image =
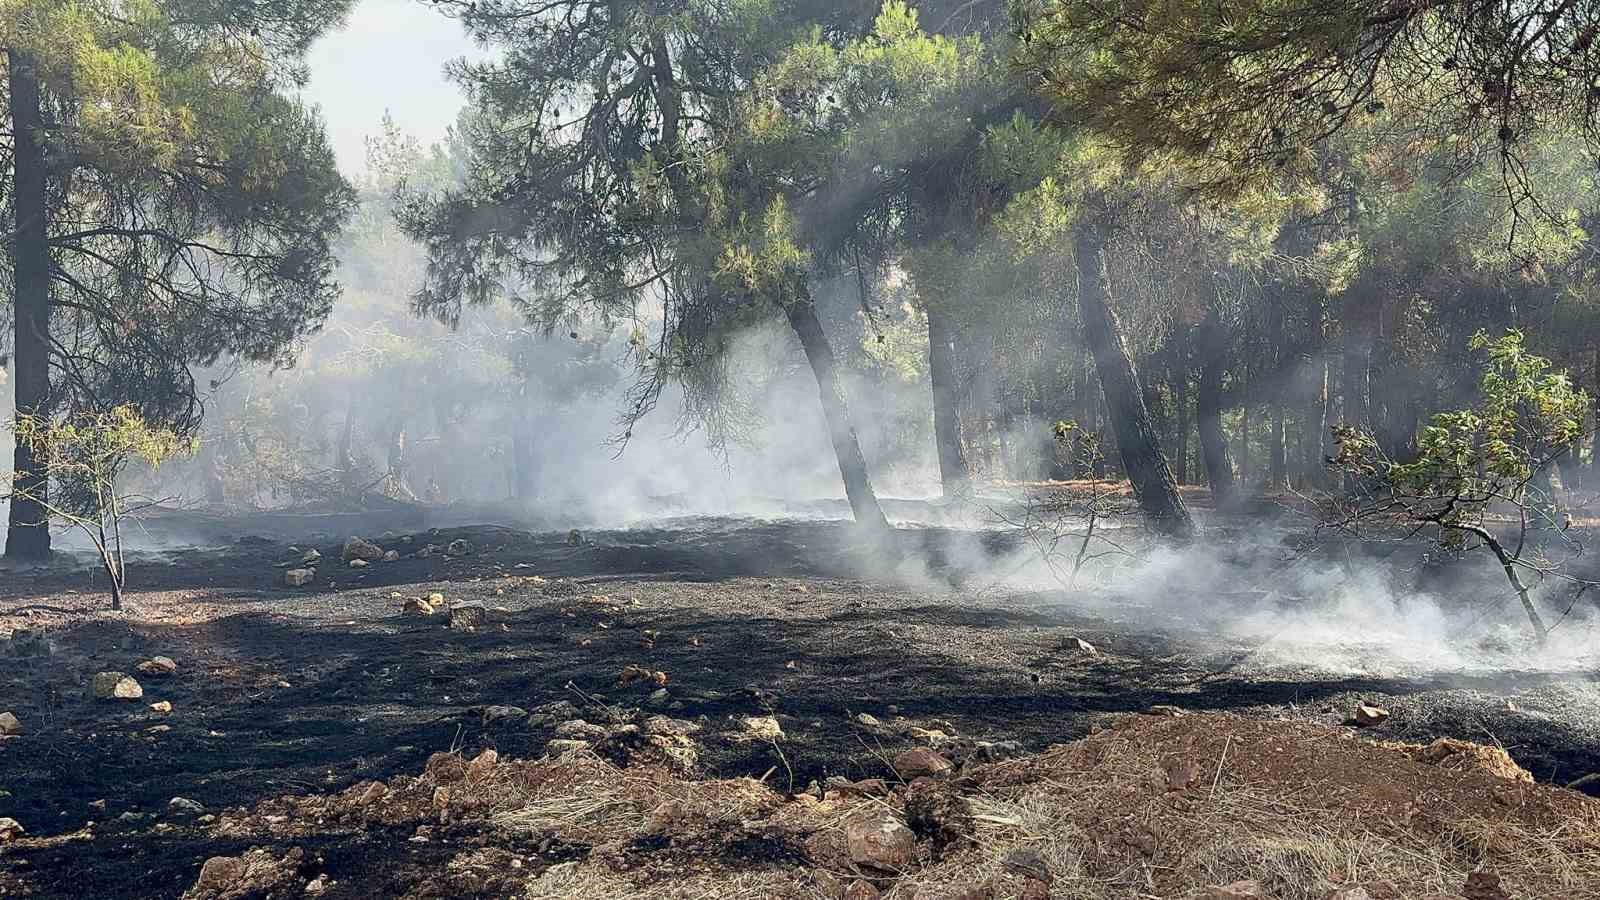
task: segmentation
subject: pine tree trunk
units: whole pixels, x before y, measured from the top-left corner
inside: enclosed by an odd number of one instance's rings
[[[967,463],[964,456],[957,405],[958,390],[953,339],[947,313],[931,304],[927,312],[929,349],[928,353],[936,449],[938,456],[943,494],[948,497],[963,492],[969,478]]]
[[[1284,349],[1285,335],[1283,306],[1288,291],[1281,289],[1268,296],[1269,339],[1271,343],[1271,370],[1276,373],[1267,388],[1268,402],[1268,434],[1267,441],[1268,475],[1265,490],[1269,493],[1284,491],[1288,485],[1288,466],[1287,433],[1285,418],[1288,394],[1285,370],[1286,354]]]
[[[1093,354],[1124,468],[1142,509],[1157,530],[1177,537],[1193,533],[1193,522],[1161,449],[1123,338],[1117,316],[1109,304],[1100,257],[1101,240],[1092,224],[1084,223],[1075,232],[1075,256],[1077,261],[1079,310],[1086,344]]]
[[[42,101],[33,61],[25,52],[10,50],[8,54],[10,125],[13,141],[15,236],[12,247],[15,300],[13,308],[14,332],[15,412],[18,420],[50,415],[49,352],[51,262],[49,254],[46,188],[47,164],[43,141]],[[14,449],[15,494],[11,497],[5,555],[12,559],[41,560],[50,557],[51,545],[46,506],[49,491],[47,450],[18,440]]]
[[[1305,428],[1309,432],[1305,454],[1306,482],[1313,486],[1323,486],[1327,483],[1326,460],[1334,455],[1331,439],[1330,420],[1332,413],[1330,389],[1330,367],[1326,348],[1327,320],[1328,312],[1326,299],[1320,296],[1313,314],[1313,338],[1314,354],[1311,375],[1310,403],[1308,407]]]
[[[1201,360],[1196,399],[1196,410],[1202,462],[1216,507],[1221,510],[1231,506],[1237,501],[1237,488],[1231,454],[1222,423],[1223,401],[1222,395],[1223,377],[1227,362],[1224,337],[1220,325],[1213,318],[1201,327],[1199,342]]]
[[[888,524],[873,489],[868,471],[850,415],[831,347],[809,294],[803,294],[783,306],[784,310],[803,348],[818,384],[819,396],[850,505],[857,523],[872,530],[888,530]]]
[[[1237,442],[1239,450],[1238,459],[1238,479],[1248,493],[1251,484],[1250,479],[1252,474],[1251,433],[1252,422],[1251,407],[1247,396],[1240,407],[1240,427]]]

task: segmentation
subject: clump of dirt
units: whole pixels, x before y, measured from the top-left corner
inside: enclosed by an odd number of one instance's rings
[[[282,797],[223,814],[211,827],[214,838],[257,849],[207,865],[189,900],[230,897],[243,877],[271,878],[274,892],[372,891],[373,885],[354,883],[362,868],[300,850],[338,836],[384,833],[405,845],[437,848],[386,881],[394,897],[513,896],[536,898],[885,898],[899,900],[1074,897],[1089,900],[1246,896],[1291,900],[1322,900],[1328,896],[1464,897],[1490,883],[1511,898],[1600,898],[1600,803],[1572,791],[1537,785],[1502,764],[1493,749],[1458,742],[1412,747],[1368,743],[1342,729],[1206,714],[1178,718],[1126,715],[1083,740],[1006,761],[971,759],[954,771],[905,783],[863,783],[785,794],[760,779],[689,779],[660,761],[624,766],[582,749],[533,761],[507,761],[490,749],[473,757],[436,753],[418,775],[361,783],[339,793]]]

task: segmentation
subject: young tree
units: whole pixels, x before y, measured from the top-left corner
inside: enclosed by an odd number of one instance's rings
[[[133,404],[146,419],[186,432],[195,426],[200,409],[190,367],[230,355],[261,361],[275,359],[325,317],[335,294],[329,240],[350,204],[350,191],[338,174],[320,125],[311,113],[279,91],[300,77],[296,62],[319,33],[339,21],[350,0],[278,0],[248,5],[171,0],[82,4],[5,0],[0,3],[0,46],[5,52],[7,130],[0,132],[9,202],[17,235],[7,259],[17,295],[13,312],[16,408],[19,419]],[[34,559],[49,555],[47,460],[19,441],[14,462],[20,495],[11,505],[6,555]]]
[[[36,459],[49,460],[45,476],[54,482],[56,490],[34,493],[20,484],[23,475],[17,472],[11,496],[38,504],[50,516],[83,533],[94,546],[111,591],[111,609],[120,611],[126,582],[122,532],[124,521],[147,505],[141,497],[126,493],[121,479],[129,463],[138,462],[154,470],[175,456],[193,453],[195,444],[170,429],[150,426],[131,406],[123,405],[102,413],[82,412],[61,421],[32,416],[19,418],[14,425],[16,442],[27,446]]]
[[[1493,341],[1481,333],[1473,338],[1470,347],[1487,355],[1476,403],[1472,408],[1439,413],[1420,432],[1415,460],[1392,460],[1370,432],[1342,425],[1337,431],[1338,453],[1333,464],[1351,475],[1362,488],[1356,496],[1336,502],[1331,522],[1344,530],[1372,520],[1410,527],[1410,534],[1427,533],[1442,548],[1459,553],[1484,548],[1495,557],[1541,643],[1549,631],[1533,601],[1527,576],[1537,580],[1562,575],[1560,563],[1551,559],[1539,535],[1566,532],[1565,516],[1550,488],[1550,472],[1581,432],[1588,399],[1546,360],[1526,351],[1524,334],[1514,330]]]

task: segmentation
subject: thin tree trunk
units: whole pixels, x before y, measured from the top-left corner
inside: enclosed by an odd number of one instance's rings
[[[947,313],[932,303],[927,311],[929,349],[928,353],[936,449],[938,456],[943,494],[949,496],[962,493],[969,479],[969,472],[963,451],[957,402],[958,390],[953,341]]]
[[[1189,470],[1189,437],[1191,429],[1188,383],[1189,376],[1184,339],[1174,335],[1168,349],[1167,360],[1169,383],[1174,402],[1173,433],[1173,464],[1175,479],[1181,485],[1190,483]]]
[[[1238,458],[1238,469],[1239,481],[1245,486],[1245,490],[1249,491],[1250,479],[1252,474],[1251,431],[1252,424],[1251,407],[1247,395],[1240,406],[1240,426],[1238,440],[1239,453]]]
[[[804,350],[817,382],[820,399],[848,499],[857,523],[874,530],[887,530],[889,526],[876,497],[840,381],[834,354],[810,296],[802,292],[801,296],[784,305],[784,310]]]
[[[1109,303],[1100,256],[1101,241],[1093,224],[1083,223],[1075,231],[1075,255],[1077,260],[1079,309],[1086,344],[1093,354],[1124,467],[1141,507],[1157,530],[1176,536],[1187,536],[1193,532],[1193,521],[1179,493],[1142,396],[1141,388],[1122,337],[1120,323]]]
[[[1227,362],[1224,333],[1213,315],[1201,327],[1199,342],[1201,359],[1196,401],[1197,420],[1202,461],[1215,506],[1219,509],[1230,507],[1237,500],[1237,488],[1231,454],[1222,423],[1222,404],[1223,376]]]
[[[1288,485],[1288,465],[1286,415],[1287,392],[1283,376],[1285,362],[1283,308],[1286,291],[1280,291],[1268,297],[1269,335],[1273,368],[1277,373],[1272,384],[1268,385],[1268,447],[1268,478],[1265,487],[1269,493],[1284,491]]]
[[[1305,455],[1306,479],[1310,485],[1320,487],[1326,483],[1326,460],[1334,455],[1331,439],[1330,420],[1332,414],[1330,390],[1330,367],[1325,345],[1328,312],[1326,298],[1319,296],[1314,314],[1313,357],[1311,371],[1310,403],[1307,410],[1306,430],[1310,432]]]
[[[15,413],[18,421],[50,415],[49,350],[51,264],[48,243],[48,215],[46,195],[47,161],[43,141],[43,118],[39,84],[31,55],[15,50],[8,50],[10,126],[13,142],[15,237],[11,244],[14,286]],[[11,497],[5,555],[12,559],[43,560],[51,555],[48,515],[48,449],[19,439],[14,450],[15,487]]]

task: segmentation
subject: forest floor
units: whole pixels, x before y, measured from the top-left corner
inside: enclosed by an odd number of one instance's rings
[[[1167,898],[1251,878],[1276,900],[1315,900],[1365,883],[1368,897],[1600,898],[1600,802],[1563,786],[1600,770],[1600,687],[1591,668],[1529,665],[1516,647],[1481,666],[1382,665],[1357,634],[1304,653],[1221,627],[1261,596],[1244,591],[1174,605],[1084,591],[1015,589],[996,574],[1017,548],[1015,537],[919,526],[897,532],[894,546],[865,548],[837,522],[694,518],[630,530],[543,533],[484,526],[366,534],[402,558],[353,570],[338,562],[346,521],[298,543],[275,527],[213,521],[208,529],[262,534],[148,555],[130,566],[127,608],[114,614],[88,571],[0,572],[0,698],[19,732],[0,739],[0,897],[620,897]],[[481,601],[487,621],[451,628],[449,611],[407,616],[404,601],[438,592],[450,603]],[[142,684],[140,699],[87,700],[95,672],[126,672]],[[287,589],[282,572],[312,546],[324,557],[312,585]],[[1390,713],[1371,728],[1346,724],[1363,703]],[[464,556],[416,551],[460,539],[471,545]],[[164,676],[138,669],[157,655],[177,664]]]

